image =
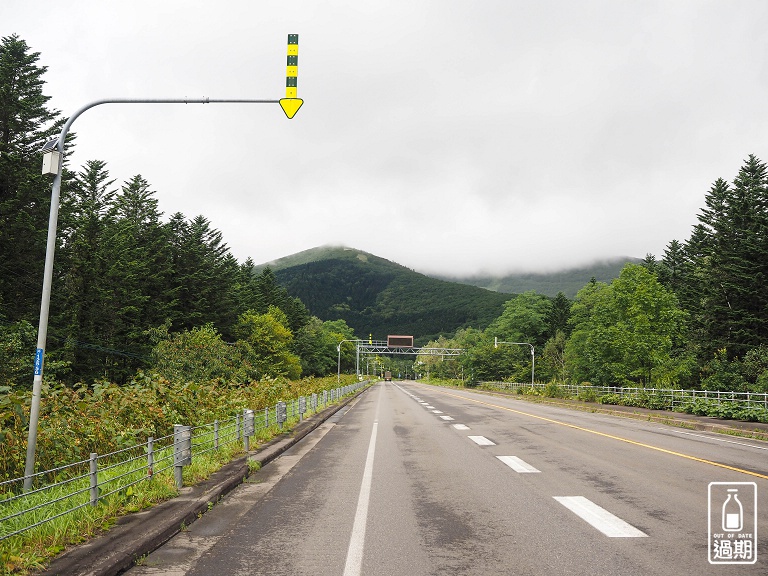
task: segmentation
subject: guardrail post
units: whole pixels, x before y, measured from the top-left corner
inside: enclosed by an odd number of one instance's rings
[[[147,473],[148,479],[152,479],[153,475],[154,461],[154,438],[150,435],[147,442],[147,463],[148,469]]]
[[[98,502],[98,463],[97,459],[98,457],[97,453],[90,453],[90,505],[95,507]]]
[[[191,464],[192,460],[191,431],[191,427],[183,425],[174,425],[174,470],[177,489],[181,489],[183,485],[183,467]]]
[[[269,409],[267,406],[264,410],[264,427],[265,429],[269,427]]]
[[[282,431],[283,425],[287,418],[287,407],[285,402],[281,401],[277,403],[275,410],[276,410],[276,421],[279,425]]]
[[[236,418],[236,437],[237,441],[241,441],[241,438],[240,415],[236,414],[235,420]]]
[[[306,411],[306,397],[304,396],[300,396],[298,400],[299,417],[300,421],[303,421],[304,412]]]
[[[219,449],[219,421],[215,419],[214,424],[214,449],[217,450]]]
[[[249,409],[245,409],[243,415],[244,443],[244,448],[245,452],[249,452],[249,441],[250,437],[254,434],[255,424],[254,411]]]

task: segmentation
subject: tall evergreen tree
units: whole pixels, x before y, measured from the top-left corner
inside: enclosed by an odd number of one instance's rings
[[[62,201],[59,235],[62,239],[62,246],[57,257],[59,276],[57,289],[54,293],[54,339],[60,333],[66,337],[66,359],[72,363],[73,375],[76,379],[90,380],[104,375],[104,354],[95,350],[93,346],[102,341],[112,318],[112,298],[105,281],[111,256],[104,251],[106,230],[113,224],[110,214],[117,193],[104,161],[93,160],[87,162],[84,170],[77,174]]]
[[[163,324],[168,316],[170,304],[164,294],[168,284],[170,256],[166,229],[162,224],[157,202],[148,182],[140,175],[136,175],[124,184],[110,212],[111,221],[102,246],[106,262],[105,279],[111,302],[111,315],[103,343],[112,348],[124,352],[124,356],[114,355],[108,359],[110,364],[107,373],[119,382],[130,376],[137,365],[134,355],[147,357],[152,349],[144,334],[146,330]]]
[[[267,266],[255,280],[255,300],[257,304],[255,310],[264,313],[272,306],[277,307],[286,314],[289,328],[295,333],[306,325],[311,318],[308,310],[301,300],[290,296],[285,288],[279,284],[272,269]]]
[[[558,331],[563,332],[566,337],[570,334],[569,323],[571,305],[571,301],[567,298],[563,292],[559,292],[552,301],[546,317],[547,325],[547,334],[548,338],[554,337]]]
[[[47,105],[50,98],[43,93],[45,67],[38,65],[40,53],[31,51],[28,45],[16,35],[0,38],[0,304],[9,320],[37,320],[50,198],[50,183],[40,172],[41,161],[40,148],[41,142],[57,132],[61,124],[58,111],[49,109]]]
[[[751,154],[731,186],[721,178],[716,181],[705,198],[706,206],[698,216],[699,222],[685,248],[687,259],[685,282],[686,286],[681,293],[681,300],[693,313],[695,334],[699,343],[703,360],[712,359],[717,350],[726,349],[729,357],[743,356],[747,351],[763,342],[768,334],[768,297],[764,288],[768,275],[768,171],[765,164]]]
[[[673,291],[678,297],[682,287],[683,279],[685,272],[686,256],[683,244],[676,240],[672,240],[667,246],[663,255],[659,275],[659,281],[667,288]]]
[[[180,323],[175,328],[189,329],[207,323],[213,323],[226,338],[231,337],[231,329],[237,319],[238,311],[235,300],[238,282],[241,278],[239,265],[223,241],[222,232],[212,228],[209,221],[201,215],[188,222],[180,220],[177,214],[172,220],[172,227],[178,236],[175,243],[173,283],[175,287]]]

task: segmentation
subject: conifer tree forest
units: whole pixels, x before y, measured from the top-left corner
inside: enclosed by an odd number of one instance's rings
[[[139,173],[120,183],[112,176],[106,159],[92,159],[80,167],[64,165],[45,378],[71,385],[101,381],[126,383],[140,370],[156,370],[170,378],[222,379],[243,382],[278,376],[324,375],[335,372],[338,342],[355,337],[344,321],[314,318],[303,303],[280,286],[269,267],[255,275],[253,261],[237,262],[221,235],[204,216],[164,215],[158,210],[158,191]],[[757,157],[749,154],[731,182],[719,177],[703,195],[703,204],[688,240],[672,240],[659,258],[649,254],[641,264],[629,264],[612,283],[588,282],[572,302],[561,293],[553,299],[529,291],[507,300],[501,315],[485,328],[466,327],[431,344],[468,350],[462,357],[445,362],[436,357],[418,357],[416,371],[475,380],[531,380],[530,350],[525,346],[494,346],[494,340],[531,343],[536,349],[535,380],[614,385],[701,387],[713,390],[768,391],[768,166]],[[0,388],[30,389],[42,279],[44,258],[51,180],[41,174],[41,143],[59,134],[65,118],[50,106],[38,54],[16,35],[0,38]],[[344,369],[354,366],[354,351],[344,351]],[[67,145],[69,150],[78,145],[73,134]]]
[[[105,160],[89,160],[81,169],[64,165],[45,377],[71,384],[101,380],[124,383],[140,369],[159,368],[175,374],[172,358],[195,346],[217,351],[191,368],[189,377],[235,376],[243,381],[281,375],[288,377],[336,372],[337,341],[353,335],[345,323],[323,323],[311,317],[302,302],[289,296],[268,268],[254,276],[252,260],[239,263],[231,254],[221,234],[204,216],[188,217],[178,212],[165,219],[158,209],[157,193],[139,173],[120,184],[111,176]],[[41,175],[41,142],[57,136],[65,119],[47,105],[51,97],[44,94],[44,67],[38,65],[39,56],[17,35],[0,40],[0,383],[30,388],[30,353],[35,347],[42,278],[44,256],[51,188],[51,178]],[[257,350],[251,344],[255,332],[271,344],[268,350]],[[74,136],[68,143],[68,150],[77,145]]]

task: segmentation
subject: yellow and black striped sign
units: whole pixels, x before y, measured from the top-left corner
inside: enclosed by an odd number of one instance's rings
[[[294,116],[303,103],[303,100],[297,97],[298,52],[298,34],[288,34],[287,56],[286,77],[286,97],[280,100],[280,104],[289,120]]]

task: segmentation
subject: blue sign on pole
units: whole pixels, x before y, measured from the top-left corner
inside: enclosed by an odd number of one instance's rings
[[[34,375],[37,376],[42,375],[43,367],[43,362],[44,350],[41,348],[37,348],[36,353],[34,367]]]

